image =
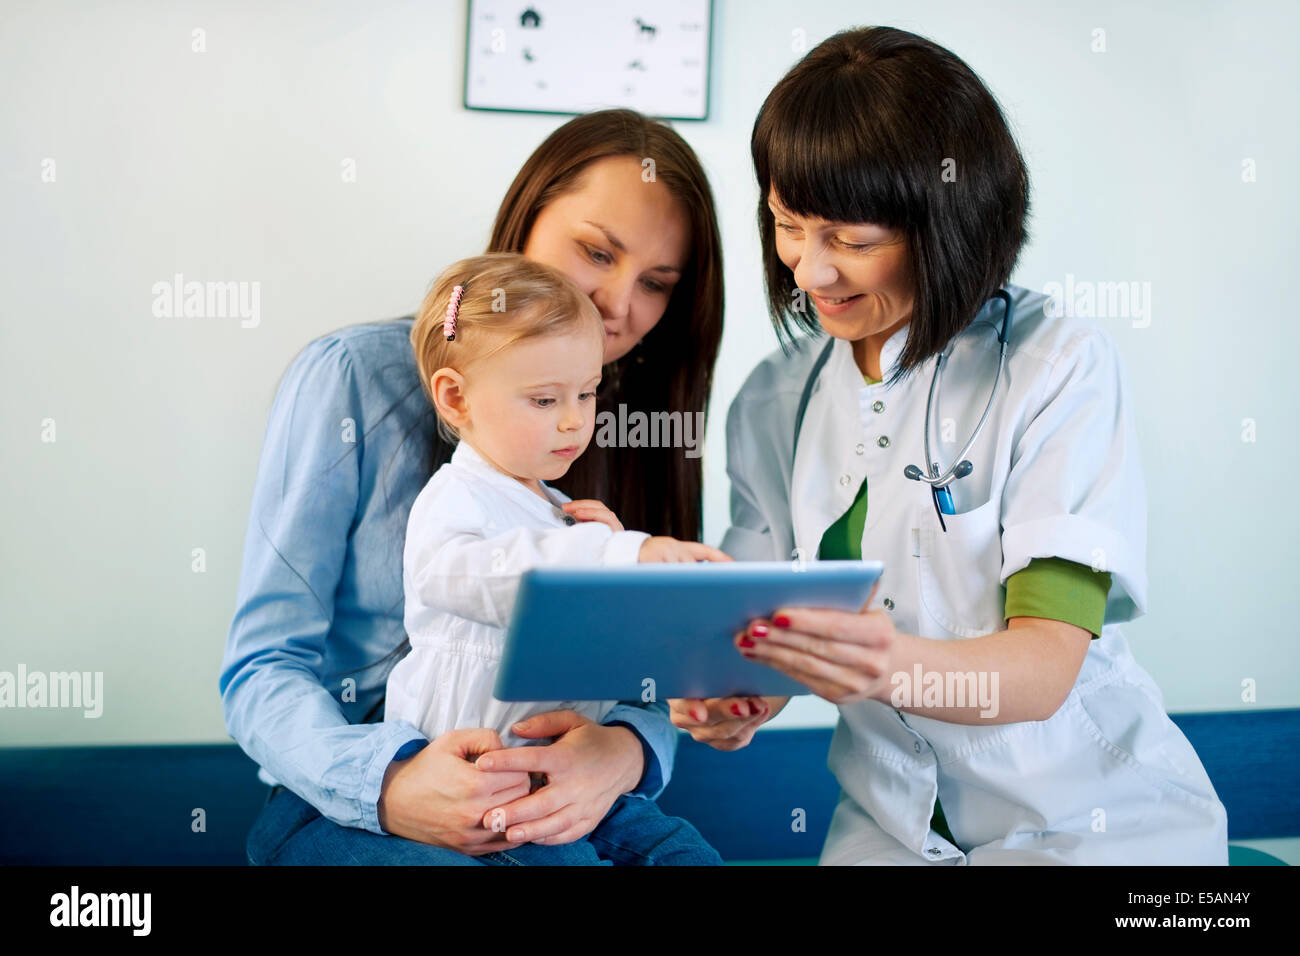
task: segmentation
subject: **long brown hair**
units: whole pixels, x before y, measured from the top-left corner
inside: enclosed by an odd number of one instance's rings
[[[722,331],[724,303],[722,251],[711,188],[695,153],[671,127],[627,109],[610,109],[580,115],[552,132],[525,162],[504,197],[491,234],[488,252],[522,252],[538,215],[547,204],[572,189],[586,167],[600,159],[619,156],[654,159],[656,176],[676,197],[690,221],[691,255],[662,318],[642,341],[640,348],[605,368],[596,410],[616,414],[621,403],[628,411],[706,413]],[[572,498],[597,498],[609,506],[627,528],[699,541],[702,529],[702,458],[686,458],[681,448],[600,446],[595,442],[556,485]]]

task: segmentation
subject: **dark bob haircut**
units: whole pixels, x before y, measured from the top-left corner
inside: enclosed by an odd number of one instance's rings
[[[766,203],[771,188],[792,213],[831,221],[873,223],[905,233],[914,303],[907,343],[890,384],[943,350],[952,337],[961,332],[995,291],[1006,284],[1028,234],[1029,184],[1025,164],[996,100],[972,70],[950,51],[922,37],[890,27],[871,27],[842,31],[817,45],[782,78],[767,97],[753,125],[751,152],[760,189],[758,213],[770,314],[784,349],[798,330],[815,335],[820,329],[810,301],[805,312],[794,308],[795,278],[776,254],[774,218]]]

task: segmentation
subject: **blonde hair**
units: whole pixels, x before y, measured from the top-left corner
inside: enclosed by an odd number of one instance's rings
[[[433,373],[447,367],[463,373],[469,366],[525,339],[590,329],[604,343],[604,331],[600,313],[590,299],[564,273],[515,253],[491,253],[460,260],[441,272],[426,295],[412,326],[410,337],[422,386],[436,411],[431,385]],[[444,334],[444,318],[454,286],[463,286],[452,342]],[[438,414],[438,427],[446,441],[459,441],[458,432]]]

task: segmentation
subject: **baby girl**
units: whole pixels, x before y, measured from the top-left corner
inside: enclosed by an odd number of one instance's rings
[[[457,449],[417,496],[409,516],[404,551],[405,626],[412,649],[388,677],[385,719],[405,719],[431,739],[451,730],[487,727],[496,731],[506,747],[547,742],[517,737],[512,725],[536,714],[567,708],[600,723],[617,701],[502,702],[491,696],[521,573],[545,565],[617,566],[643,562],[730,560],[725,554],[703,544],[627,530],[601,501],[584,500],[562,509],[571,499],[546,483],[560,479],[592,440],[605,334],[600,315],[590,300],[562,273],[514,254],[496,253],[464,260],[451,266],[436,280],[413,326],[411,337],[422,383],[437,412],[439,429]],[[663,815],[652,801],[636,798],[636,830],[649,840],[655,828],[683,835],[683,825],[707,854],[713,853],[689,824]]]

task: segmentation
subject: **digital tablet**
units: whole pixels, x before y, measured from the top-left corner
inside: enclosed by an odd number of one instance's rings
[[[807,688],[768,666],[744,659],[732,641],[751,619],[768,617],[780,607],[809,607],[859,611],[884,567],[879,561],[816,561],[812,562],[719,562],[643,564],[614,568],[541,568],[524,572],[508,631],[494,694],[501,701],[602,700],[640,701],[758,695],[781,696],[811,693]]]

